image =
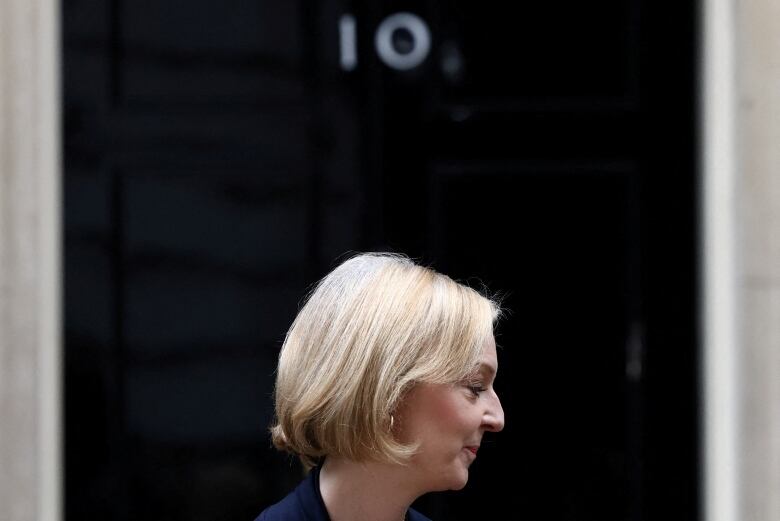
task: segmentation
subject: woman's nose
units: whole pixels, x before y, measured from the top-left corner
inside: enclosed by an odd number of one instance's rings
[[[497,394],[493,393],[493,398],[485,414],[483,421],[486,430],[493,432],[500,432],[504,427],[504,412]]]

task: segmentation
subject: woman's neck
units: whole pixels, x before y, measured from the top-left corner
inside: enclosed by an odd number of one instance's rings
[[[416,490],[414,481],[410,479],[409,467],[376,462],[357,462],[341,458],[328,457],[322,465],[319,478],[320,492],[331,521],[402,521],[410,505],[421,493]]]

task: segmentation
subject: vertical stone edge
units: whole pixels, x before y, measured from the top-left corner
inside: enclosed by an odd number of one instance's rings
[[[8,0],[0,3],[0,413],[4,421],[0,422],[0,461],[3,467],[0,489],[3,518],[12,521],[59,521],[62,517],[62,417],[61,252],[60,52],[59,3],[55,0]]]
[[[740,462],[739,471],[740,519],[762,521],[780,520],[780,145],[780,18],[780,5],[770,0],[757,0],[753,2],[734,2],[739,38],[737,52],[739,67],[737,71],[739,172],[737,190],[739,195],[738,236],[740,256],[739,273],[739,295],[744,307],[739,337],[740,343]]]

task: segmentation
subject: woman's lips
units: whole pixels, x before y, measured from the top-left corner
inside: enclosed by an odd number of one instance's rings
[[[478,449],[478,447],[476,446],[467,446],[466,449],[476,456]]]

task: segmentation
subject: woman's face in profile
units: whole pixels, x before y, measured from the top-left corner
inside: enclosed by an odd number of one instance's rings
[[[498,397],[492,387],[498,367],[495,342],[492,334],[484,344],[479,364],[469,380],[454,385],[420,384],[411,389],[395,413],[398,424],[396,435],[404,443],[414,442],[419,443],[419,451],[412,459],[411,469],[414,474],[410,479],[419,480],[419,486],[426,491],[455,490],[463,488],[467,484],[469,467],[476,458],[484,431],[498,432],[504,427],[504,414]]]

